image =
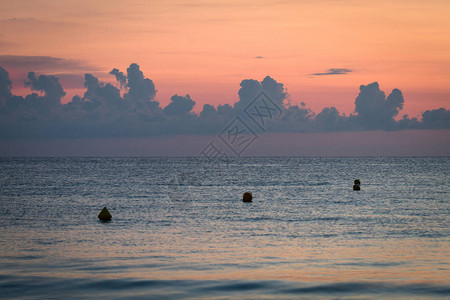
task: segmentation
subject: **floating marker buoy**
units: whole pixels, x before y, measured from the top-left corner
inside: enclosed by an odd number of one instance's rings
[[[252,202],[252,193],[249,192],[245,192],[243,196],[243,202]]]
[[[112,215],[111,214],[105,206],[100,213],[99,212],[98,218],[103,221],[108,221],[112,219]]]
[[[359,179],[355,179],[354,181],[353,190],[358,191],[360,190],[360,181]]]

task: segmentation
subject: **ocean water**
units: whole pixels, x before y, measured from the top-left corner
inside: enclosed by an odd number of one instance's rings
[[[0,298],[15,299],[65,299],[69,298],[146,299],[299,299],[367,299],[380,298],[429,299],[450,297],[450,157],[299,158],[294,157],[260,158],[234,158],[227,161],[210,161],[198,158],[0,158]],[[114,218],[109,222],[100,222],[96,216],[106,205]],[[253,192],[253,203],[242,203],[242,194],[247,191]],[[361,179],[361,191],[352,191],[352,185],[355,178]]]

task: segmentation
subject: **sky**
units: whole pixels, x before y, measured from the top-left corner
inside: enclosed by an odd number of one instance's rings
[[[437,146],[448,140],[450,81],[450,1],[338,1],[328,0],[306,1],[79,1],[0,1],[0,65],[7,73],[12,84],[5,97],[23,96],[26,103],[40,102],[71,103],[77,94],[82,101],[93,103],[100,97],[107,104],[98,106],[94,111],[102,120],[112,114],[112,97],[116,99],[114,103],[136,101],[141,98],[153,104],[127,106],[108,122],[95,125],[97,129],[123,117],[128,121],[127,133],[120,133],[119,138],[195,134],[218,136],[232,118],[240,113],[237,103],[248,104],[261,89],[267,92],[283,110],[286,122],[276,122],[261,131],[279,132],[278,137],[272,137],[274,145],[282,134],[326,132],[322,137],[326,142],[330,131],[374,130],[389,131],[404,130],[441,130],[435,141]],[[0,108],[0,138],[30,139],[43,138],[117,138],[104,130],[79,129],[76,124],[86,122],[88,105],[72,105],[73,113],[54,112],[57,108],[40,108],[33,104],[22,104],[30,106],[22,111]],[[228,103],[234,110],[225,113],[228,117],[218,123],[216,115],[209,120],[190,120],[185,114],[201,116],[205,104],[213,105],[215,109]],[[138,109],[152,120],[167,118],[171,120],[161,122],[149,133],[135,128],[146,125],[139,121],[130,127]],[[65,133],[57,133],[35,124],[23,125],[18,117],[25,115],[42,125],[53,121],[54,127],[69,128]],[[110,72],[115,67],[128,78],[123,87]],[[332,123],[329,111],[317,121],[316,117],[326,108],[336,109]],[[89,94],[85,73],[98,80],[97,86],[91,81]],[[141,81],[130,82],[129,67]],[[72,125],[62,124],[57,118],[72,121]],[[35,92],[40,98],[25,98]],[[65,92],[56,92],[59,83]],[[310,122],[304,118],[305,113],[311,115]],[[89,118],[93,118],[93,109],[89,108]],[[270,88],[271,81],[280,88]],[[375,142],[381,137],[371,134]],[[375,96],[385,92],[385,98]],[[257,86],[252,95],[252,84]],[[103,89],[109,82],[112,87]],[[52,89],[44,82],[51,82]]]

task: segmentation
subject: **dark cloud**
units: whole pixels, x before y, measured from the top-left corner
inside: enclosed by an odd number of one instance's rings
[[[52,76],[41,75],[37,78],[34,72],[29,72],[27,78],[24,82],[25,86],[31,87],[31,90],[39,91],[45,93],[44,100],[50,102],[54,104],[59,104],[61,99],[65,94],[65,92],[59,81],[58,77]]]
[[[387,97],[376,82],[366,85],[361,85],[359,94],[356,99],[354,113],[346,116],[333,107],[324,108],[320,113],[315,114],[303,103],[299,105],[287,105],[288,94],[283,84],[268,76],[261,81],[250,79],[243,80],[238,91],[239,99],[234,105],[224,104],[216,107],[206,103],[199,115],[193,112],[195,101],[188,95],[174,95],[168,105],[163,109],[155,99],[157,91],[152,80],[146,77],[135,62],[128,67],[126,75],[116,68],[110,71],[127,91],[122,95],[120,89],[109,83],[103,83],[95,76],[89,73],[85,74],[83,83],[86,90],[83,95],[73,97],[69,103],[61,105],[61,98],[66,94],[57,76],[29,73],[23,83],[34,92],[24,97],[11,94],[11,80],[7,71],[0,66],[0,138],[72,138],[109,137],[142,137],[181,134],[219,134],[237,115],[256,131],[260,131],[246,116],[246,109],[260,92],[264,92],[282,112],[279,117],[267,121],[264,130],[268,132],[320,132],[343,131],[421,129],[435,129],[450,128],[450,111],[444,108],[424,111],[421,120],[404,116],[397,121],[397,117],[403,106],[404,100],[400,90],[394,89]]]
[[[311,132],[315,131],[314,126],[314,120],[315,114],[309,109],[295,105],[293,106],[288,106],[284,111],[281,117],[270,122],[267,124],[268,131],[285,132]]]
[[[422,123],[424,128],[431,129],[450,128],[450,110],[444,109],[445,108],[440,108],[438,109],[425,111],[422,115]]]
[[[377,82],[375,82],[366,86],[362,85],[360,87],[360,92],[355,101],[355,112],[358,114],[356,118],[359,124],[365,129],[377,129],[390,130],[394,129],[395,123],[394,117],[396,116],[403,107],[404,100],[401,91],[397,89],[393,90],[390,95],[386,98],[385,93],[381,91]]]
[[[127,78],[125,74],[117,69],[118,68],[114,68],[111,72],[110,70],[110,74],[114,75],[116,77],[116,81],[120,83],[120,87],[122,88],[126,88],[127,84]]]
[[[177,116],[190,113],[195,105],[195,101],[192,100],[189,95],[184,96],[182,96],[175,95],[171,97],[171,101],[168,106],[167,105],[164,109],[164,113],[169,116]]]
[[[91,74],[85,74],[85,81],[84,85],[87,89],[82,100],[89,102],[97,106],[103,104],[109,107],[114,107],[121,104],[120,103],[124,101],[121,97],[120,92],[117,88],[109,83],[105,85],[100,82],[96,77]]]
[[[258,59],[262,59],[265,57],[261,56],[256,56],[252,58]]]
[[[46,56],[28,56],[6,55],[0,55],[0,66],[1,66],[7,69],[20,70],[30,71],[31,70],[38,72],[50,72],[50,73],[71,71],[76,72],[80,72],[93,71],[98,69],[93,66],[82,61]]]
[[[12,86],[12,82],[10,78],[9,74],[4,68],[0,67],[0,99],[4,99],[6,102],[6,99],[11,97],[12,96],[11,91]]]
[[[144,77],[143,73],[137,64],[133,62],[127,70],[127,81],[128,93],[124,96],[132,101],[143,102],[153,100],[157,92],[154,85],[153,81],[149,79]]]
[[[27,17],[29,18],[19,18],[15,17],[13,18],[12,18],[0,20],[2,22],[24,22],[26,23],[33,22],[37,21],[33,18]]]
[[[217,112],[217,111],[213,105],[208,104],[204,104],[204,105],[199,117],[205,119],[215,115]]]
[[[353,71],[354,70],[343,68],[331,68],[327,70],[329,71],[316,73],[310,74],[311,75],[316,76],[333,75],[344,75],[349,73]]]
[[[315,121],[317,128],[321,131],[341,131],[349,128],[352,120],[340,114],[339,114],[338,110],[334,107],[325,108],[315,117]]]
[[[266,76],[262,82],[252,79],[247,79],[242,81],[240,85],[241,87],[238,93],[239,97],[239,101],[234,104],[234,108],[238,110],[244,110],[255,98],[259,93],[263,91],[268,94],[271,98],[280,108],[283,107],[283,102],[287,97],[288,95],[282,83],[279,83],[269,76]]]

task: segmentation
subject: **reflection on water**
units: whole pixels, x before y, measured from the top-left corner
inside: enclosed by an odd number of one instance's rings
[[[250,158],[234,160],[226,171],[198,159],[155,159],[1,159],[0,224],[0,286],[6,297],[48,296],[59,297],[66,295],[82,298],[90,295],[114,297],[165,295],[172,297],[279,298],[352,296],[421,298],[450,296],[450,240],[449,172],[450,158]],[[101,223],[96,216],[105,204],[114,216],[111,222]],[[175,182],[177,188],[172,188],[174,175],[189,174],[195,179]],[[241,203],[242,192],[253,191],[254,203]],[[361,191],[353,192],[352,187],[354,177],[362,179]],[[169,197],[175,190],[178,198]],[[183,201],[183,192],[189,201]]]

